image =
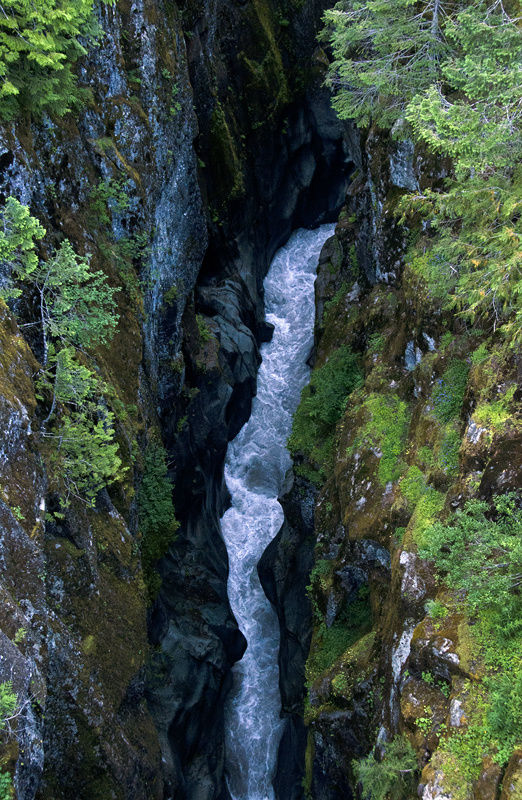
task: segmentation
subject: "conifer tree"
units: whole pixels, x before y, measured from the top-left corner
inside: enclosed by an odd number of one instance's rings
[[[86,52],[86,46],[95,42],[100,32],[93,15],[93,0],[2,0],[0,7],[0,118],[4,120],[14,119],[22,110],[39,116],[44,112],[62,115],[73,108],[81,98],[73,68],[74,63]]]
[[[108,391],[89,358],[88,348],[108,342],[118,322],[113,290],[102,271],[92,271],[88,258],[79,256],[67,239],[48,259],[39,259],[35,243],[45,236],[45,230],[24,205],[11,196],[0,214],[0,267],[10,272],[10,280],[0,293],[0,298],[9,300],[21,296],[21,286],[27,285],[37,296],[37,319],[22,326],[39,329],[41,337],[41,368],[37,383],[40,401],[50,397],[50,407],[42,424],[42,437],[50,443],[51,485],[60,491],[63,506],[67,506],[71,495],[93,504],[97,492],[120,474],[121,463],[114,437],[114,414],[108,409],[104,397]]]
[[[334,106],[341,118],[349,118],[364,126],[373,120],[383,127],[391,126],[403,114],[409,102],[417,93],[426,89],[440,75],[440,63],[448,48],[442,29],[448,6],[455,4],[449,0],[394,0],[342,0],[331,10],[325,12],[324,19],[326,26],[324,36],[330,43],[334,56],[329,72],[329,82],[335,90]]]
[[[515,347],[522,339],[522,232],[520,195],[522,140],[522,38],[519,0],[399,0],[393,3],[382,0],[344,0],[325,15],[326,33],[335,55],[329,71],[329,81],[336,91],[334,102],[340,117],[353,119],[362,127],[372,122],[390,128],[399,117],[410,124],[400,129],[428,146],[431,150],[453,160],[454,174],[446,183],[445,191],[420,191],[403,199],[401,211],[420,213],[425,221],[425,232],[408,256],[425,280],[430,294],[433,288],[440,295],[445,279],[446,304],[472,321],[479,319],[503,330]]]

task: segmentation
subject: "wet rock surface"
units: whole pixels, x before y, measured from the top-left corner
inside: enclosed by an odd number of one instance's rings
[[[310,644],[312,628],[311,606],[306,590],[313,561],[313,524],[314,490],[304,481],[297,479],[289,492],[282,499],[285,521],[281,530],[265,551],[258,565],[258,573],[264,590],[275,609],[279,619],[281,640],[279,654],[280,686],[282,709],[285,725],[278,753],[277,768],[274,783],[276,798],[301,799],[306,743],[306,733],[303,720],[304,686],[304,668]]]

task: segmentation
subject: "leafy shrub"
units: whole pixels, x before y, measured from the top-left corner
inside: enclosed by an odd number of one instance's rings
[[[349,450],[351,452],[360,447],[366,445],[380,451],[380,457],[378,471],[379,482],[384,485],[397,479],[401,472],[401,456],[409,423],[409,412],[406,404],[395,396],[387,396],[372,394],[363,402],[362,407],[369,418],[358,434],[353,444]]]
[[[208,342],[212,335],[212,333],[205,318],[201,315],[197,313],[196,319],[200,340],[204,343]]]
[[[401,492],[411,505],[415,505],[426,490],[426,480],[424,475],[420,469],[416,466],[411,466],[401,480],[400,485]]]
[[[175,517],[172,499],[172,484],[168,477],[165,450],[161,444],[152,439],[145,451],[143,476],[137,494],[139,528],[142,536],[141,549],[143,570],[150,596],[154,597],[160,587],[160,579],[154,568],[155,563],[167,552],[179,524]]]
[[[379,762],[372,753],[364,759],[352,762],[356,778],[362,784],[362,797],[366,800],[406,800],[415,796],[415,774],[417,770],[417,761],[414,749],[404,736],[397,736],[387,744],[383,758]]]
[[[442,376],[436,383],[432,392],[432,399],[434,406],[434,411],[435,415],[440,422],[445,423],[457,418],[460,414],[466,388],[469,371],[468,365],[462,361],[455,361],[446,369]]]
[[[444,430],[443,437],[438,449],[437,463],[444,472],[451,476],[456,476],[458,472],[459,462],[459,454],[462,441],[460,434],[453,426],[449,426]]]
[[[18,703],[18,698],[13,689],[11,680],[0,683],[0,732],[6,727],[8,718],[15,714]],[[12,800],[13,796],[11,775],[7,772],[0,770],[0,800]]]
[[[497,761],[505,763],[514,747],[521,742],[522,722],[522,599],[520,595],[522,568],[522,512],[514,493],[495,497],[492,507],[481,501],[469,501],[461,512],[452,515],[447,523],[437,522],[426,530],[421,555],[434,559],[439,573],[451,588],[464,594],[468,612],[475,619],[474,638],[488,669],[484,682],[489,693],[482,704],[484,714],[471,724],[465,735],[454,734],[448,746],[467,776],[476,775],[482,755],[489,750]]]
[[[0,684],[0,732],[4,729],[7,719],[13,715],[16,709],[18,701],[18,698],[16,694],[13,690],[12,683],[11,681],[6,681],[1,683]]]
[[[479,365],[488,359],[489,355],[487,343],[483,342],[479,347],[474,350],[471,356],[471,359],[473,366]]]
[[[434,521],[443,508],[445,500],[445,495],[429,486],[426,491],[420,498],[415,508],[412,518],[412,536],[415,542],[420,546],[425,541],[426,531]]]
[[[477,424],[486,426],[493,431],[501,430],[513,417],[510,407],[517,387],[513,384],[499,399],[488,402],[480,403],[475,410],[473,417]]]
[[[11,775],[7,772],[0,770],[0,800],[12,800],[13,796],[12,783]]]
[[[309,385],[303,389],[300,404],[294,417],[292,432],[288,442],[289,449],[294,456],[302,452],[322,474],[332,454],[334,428],[344,412],[348,395],[362,384],[363,376],[359,357],[344,345],[334,352],[323,366],[313,371]]]
[[[442,602],[437,600],[429,599],[426,604],[426,611],[433,620],[437,621],[443,619],[447,616],[449,612]]]
[[[421,549],[421,556],[435,560],[438,569],[452,588],[466,591],[468,603],[473,611],[487,607],[501,611],[506,605],[514,602],[513,589],[517,587],[522,569],[522,548],[520,537],[522,526],[522,511],[516,507],[515,494],[495,497],[494,509],[497,518],[490,516],[491,510],[487,503],[475,500],[466,502],[464,510],[453,515],[447,523],[436,522],[425,532],[425,543]]]
[[[320,675],[330,668],[347,649],[371,629],[372,621],[372,614],[369,596],[368,587],[362,587],[359,592],[359,596],[343,610],[338,618],[329,628],[323,620],[319,625],[314,637],[306,667],[307,682],[312,682]]]

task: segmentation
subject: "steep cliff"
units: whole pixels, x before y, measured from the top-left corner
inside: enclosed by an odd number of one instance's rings
[[[42,254],[65,237],[118,287],[119,326],[112,344],[95,350],[96,367],[108,385],[125,477],[99,494],[93,509],[75,500],[62,510],[57,482],[49,472],[41,427],[46,410],[34,383],[42,354],[35,340],[32,352],[16,324],[30,321],[33,298],[26,292],[10,312],[2,305],[1,583],[3,596],[1,682],[11,681],[21,714],[13,721],[4,762],[19,798],[102,797],[224,797],[222,706],[229,682],[229,668],[245,648],[226,597],[227,559],[217,524],[226,501],[221,470],[226,444],[248,416],[258,362],[258,343],[271,334],[263,322],[262,280],[272,254],[293,228],[335,218],[357,150],[356,136],[335,119],[320,83],[322,60],[313,56],[321,2],[279,3],[257,0],[251,3],[122,3],[100,6],[101,39],[80,63],[79,77],[93,92],[85,110],[40,122],[25,118],[4,125],[1,134],[1,197],[16,196],[47,228]],[[167,463],[174,487],[173,499],[179,526],[175,540],[160,565],[161,589],[152,566],[169,538],[142,498],[166,489],[161,465]]]
[[[304,392],[290,441],[299,478],[289,494],[288,507],[306,509],[307,525],[299,524],[315,536],[315,564],[305,591],[305,579],[299,587],[302,605],[280,574],[281,546],[296,547],[286,528],[269,556],[267,584],[279,610],[284,654],[290,646],[296,652],[295,635],[301,647],[295,668],[306,680],[305,720],[310,728],[302,767],[305,796],[328,800],[359,795],[362,780],[367,792],[372,779],[376,796],[493,800],[518,797],[520,791],[519,729],[512,671],[517,655],[516,616],[505,622],[502,644],[498,631],[498,598],[475,607],[466,599],[474,585],[473,570],[488,570],[491,581],[499,551],[485,549],[474,567],[454,532],[467,530],[478,549],[504,525],[506,536],[520,535],[520,519],[517,511],[500,512],[497,500],[520,488],[520,358],[507,339],[486,328],[473,327],[442,309],[439,299],[430,294],[405,254],[413,237],[422,235],[414,220],[409,229],[398,225],[398,202],[404,191],[436,187],[448,167],[407,142],[396,141],[371,128],[364,144],[363,169],[354,176],[334,238],[324,247],[316,286],[317,318],[315,365],[310,389]],[[297,630],[290,620],[296,606],[303,610],[311,602],[311,650],[305,665],[302,653],[310,639],[310,629],[302,620]],[[306,540],[292,551],[292,563],[308,558],[311,540]],[[437,534],[446,543],[441,567],[432,560],[439,553],[429,540]],[[349,369],[345,383],[336,379],[342,358]],[[316,494],[313,524],[310,523],[310,491]]]

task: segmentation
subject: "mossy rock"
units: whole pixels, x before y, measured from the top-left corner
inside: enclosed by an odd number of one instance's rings
[[[502,782],[502,791],[500,796],[500,800],[519,800],[522,796],[522,748],[517,748],[513,753],[509,761],[504,774]]]

